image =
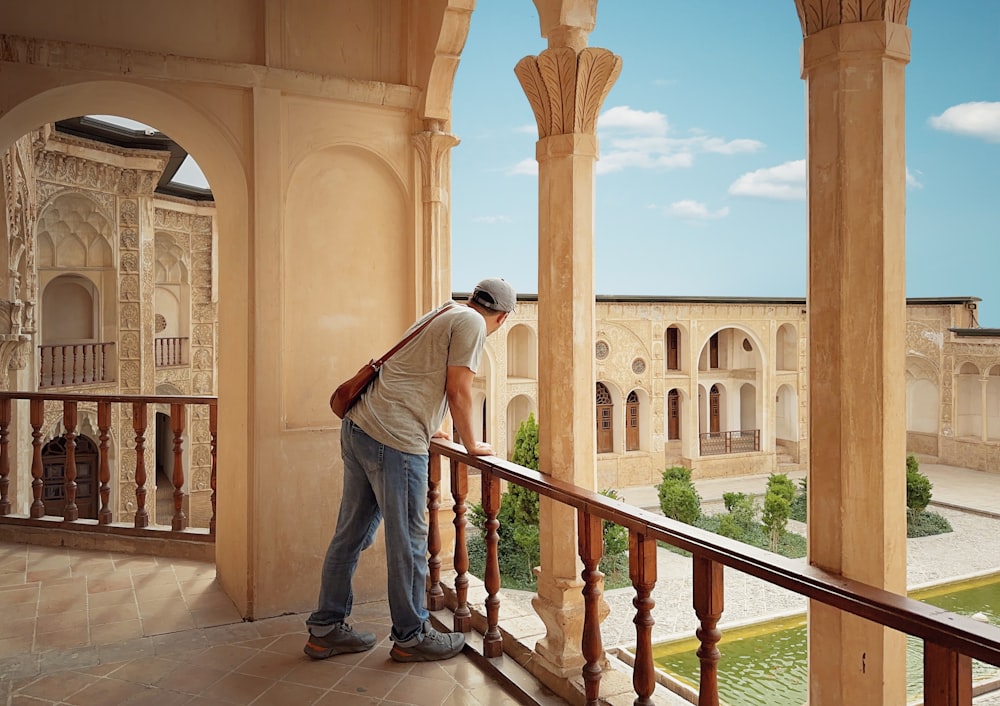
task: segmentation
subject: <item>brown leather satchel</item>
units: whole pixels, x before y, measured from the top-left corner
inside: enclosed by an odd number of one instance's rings
[[[378,375],[381,367],[384,363],[431,323],[435,318],[454,306],[450,304],[445,306],[399,342],[378,360],[371,360],[349,379],[338,386],[331,395],[330,406],[334,414],[342,419],[347,412],[357,401]]]

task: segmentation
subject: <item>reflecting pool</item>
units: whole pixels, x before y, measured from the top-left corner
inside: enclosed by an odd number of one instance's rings
[[[718,668],[720,701],[731,706],[801,706],[807,698],[806,620],[804,614],[724,631],[718,647],[722,655]],[[962,615],[984,617],[995,625],[1000,625],[1000,573],[987,576],[910,592],[911,597]],[[654,645],[654,661],[657,667],[679,681],[697,689],[700,664],[695,653],[700,644],[693,638]],[[919,639],[907,638],[907,685],[909,698],[918,698],[922,691],[923,644]],[[1000,677],[1000,668],[973,661],[973,682]]]

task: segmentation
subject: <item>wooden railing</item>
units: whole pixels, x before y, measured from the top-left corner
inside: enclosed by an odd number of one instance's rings
[[[154,340],[154,355],[155,367],[165,367],[186,365],[188,362],[188,343],[189,339],[186,337],[161,337]]]
[[[39,345],[39,388],[108,382],[112,382],[114,377],[110,375],[109,363],[113,354],[114,342],[102,342],[98,343],[75,343],[56,345]]]
[[[748,452],[760,451],[760,429],[702,433],[699,435],[700,445],[699,452],[701,456]]]
[[[0,523],[50,527],[52,519],[44,520],[42,439],[44,435],[46,403],[60,405],[65,449],[64,479],[62,495],[65,499],[60,526],[64,528],[107,532],[141,536],[144,529],[162,536],[164,529],[150,527],[150,514],[146,504],[148,475],[145,458],[149,405],[169,405],[172,440],[172,465],[170,477],[173,488],[173,510],[169,531],[186,537],[214,541],[216,500],[217,398],[196,396],[76,395],[18,392],[0,392]],[[210,443],[210,459],[211,517],[206,531],[189,528],[184,508],[185,491],[184,444],[188,438],[187,407],[199,410],[200,417],[206,417]],[[128,444],[135,453],[134,478],[136,510],[126,521],[113,522],[114,514],[109,506],[111,475],[109,448],[113,405],[121,405],[121,414],[131,416],[131,427],[134,437]],[[81,405],[96,406],[96,426],[99,434],[98,457],[99,506],[96,519],[81,519],[76,501],[77,484],[76,443]],[[11,483],[10,438],[17,423],[30,425],[32,438],[30,459],[31,502],[26,512],[15,513],[9,493]],[[28,418],[15,419],[14,404],[18,400],[28,400]],[[27,473],[17,477],[23,482],[27,480]],[[120,459],[124,456],[120,447],[116,456]]]
[[[969,706],[972,702],[972,658],[1000,667],[1000,627],[984,624],[900,595],[847,579],[652,513],[499,459],[471,456],[453,442],[433,440],[431,448],[428,497],[429,521],[429,571],[428,608],[436,611],[444,607],[440,556],[442,539],[438,526],[442,457],[451,459],[451,490],[455,504],[454,591],[455,595],[454,630],[471,631],[471,611],[468,603],[469,561],[466,546],[466,501],[470,466],[479,471],[486,524],[485,621],[483,652],[487,658],[504,654],[503,636],[499,629],[500,599],[498,536],[501,480],[525,487],[577,511],[585,613],[581,651],[587,662],[581,671],[588,705],[599,703],[604,649],[600,629],[601,575],[598,568],[603,548],[602,521],[608,521],[629,529],[629,572],[635,593],[636,652],[633,670],[634,705],[650,705],[656,682],[651,639],[653,624],[651,594],[657,580],[656,542],[664,542],[693,554],[693,608],[700,625],[695,634],[700,644],[697,653],[701,666],[698,706],[718,706],[719,623],[724,607],[723,567],[728,567],[840,610],[923,640],[924,646],[924,706]]]

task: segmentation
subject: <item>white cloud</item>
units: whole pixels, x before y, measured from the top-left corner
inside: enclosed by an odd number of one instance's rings
[[[682,218],[700,220],[713,220],[723,218],[727,216],[729,212],[728,206],[711,213],[706,204],[692,200],[682,200],[677,202],[672,203],[667,210],[670,215]]]
[[[794,160],[772,167],[759,169],[742,175],[729,187],[729,194],[787,200],[800,200],[806,197],[806,167],[805,160]]]
[[[950,107],[938,116],[932,116],[929,120],[930,125],[939,130],[980,138],[993,142],[1000,142],[1000,102],[967,102]]]
[[[605,111],[599,115],[598,122],[599,129],[621,129],[656,135],[666,134],[669,128],[666,116],[662,113],[634,110],[627,106],[616,106]]]
[[[536,124],[532,123],[533,124],[526,124],[518,126],[513,130],[517,133],[530,134],[537,136],[538,132],[538,128]]]
[[[697,154],[710,154],[729,155],[755,152],[765,147],[762,142],[745,138],[730,140],[706,135],[702,130],[692,130],[689,137],[670,137],[671,128],[666,115],[660,112],[636,110],[626,106],[615,106],[601,113],[598,119],[598,128],[600,135],[600,159],[596,166],[596,174],[607,174],[632,168],[647,169],[663,169],[686,168],[693,166]],[[522,174],[537,175],[537,163],[533,160],[524,160],[507,170],[512,175]]]
[[[522,160],[506,171],[507,175],[537,175],[538,171],[538,166],[537,161],[533,158],[527,158]]]
[[[480,216],[472,218],[473,222],[493,224],[500,223],[511,223],[512,219],[508,216],[504,215],[492,215],[488,216]]]
[[[908,166],[906,168],[906,186],[916,189],[923,189],[923,184],[919,180],[917,176],[923,174],[919,170],[912,173]]]

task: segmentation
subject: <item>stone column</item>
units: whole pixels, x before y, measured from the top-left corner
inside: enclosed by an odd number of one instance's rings
[[[810,429],[809,562],[821,569],[901,594],[906,591],[905,496],[905,201],[904,70],[909,58],[910,31],[905,27],[907,2],[866,3],[796,0],[804,34],[802,74],[807,86],[809,218],[808,297]],[[905,703],[905,643],[903,635],[816,603],[809,604],[810,704],[873,706]]]
[[[550,48],[518,62],[515,71],[533,109],[540,133],[535,153],[539,164],[538,349],[540,453],[541,469],[556,478],[588,488],[596,488],[594,385],[595,303],[593,218],[597,149],[596,126],[598,111],[621,70],[621,59],[606,49],[584,48],[579,34],[549,30]],[[581,651],[583,607],[574,510],[542,499],[540,514],[541,567],[534,607],[546,626],[546,636],[535,645],[543,668],[560,678],[578,673],[584,661]],[[575,41],[553,48],[553,36]]]
[[[418,255],[427,259],[416,270],[423,273],[419,288],[418,298],[421,312],[427,311],[451,297],[450,235],[450,150],[461,142],[458,138],[444,131],[441,121],[428,120],[426,130],[413,136],[413,142],[419,156],[422,180],[423,206],[421,229],[421,246],[417,248]]]

